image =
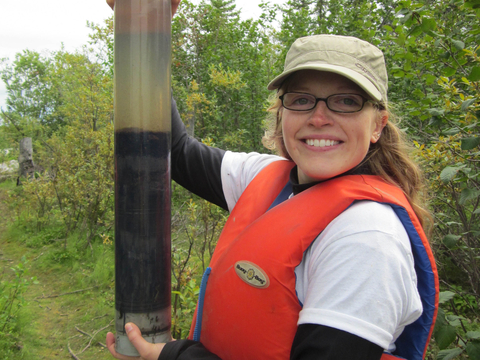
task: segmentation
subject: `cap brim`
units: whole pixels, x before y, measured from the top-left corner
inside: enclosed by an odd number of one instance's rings
[[[379,90],[371,83],[369,79],[363,76],[357,72],[344,67],[334,65],[326,64],[312,64],[310,65],[305,65],[296,67],[286,71],[272,80],[268,85],[268,90],[274,90],[279,88],[283,83],[287,77],[295,72],[302,70],[313,70],[330,72],[338,74],[344,76],[354,82],[369,94],[374,100],[379,101],[383,101],[382,96]]]

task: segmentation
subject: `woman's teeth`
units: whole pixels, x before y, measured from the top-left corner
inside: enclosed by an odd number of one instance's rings
[[[305,141],[307,145],[318,147],[334,146],[340,143],[340,141],[331,140],[319,139],[308,139]]]

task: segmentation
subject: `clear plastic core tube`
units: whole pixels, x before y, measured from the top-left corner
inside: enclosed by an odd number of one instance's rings
[[[131,321],[139,326],[144,337],[150,342],[156,343],[170,341],[171,308],[170,239],[170,161],[171,126],[170,64],[171,52],[171,15],[170,0],[116,0],[114,23],[115,45],[115,101],[115,271],[116,351],[124,355],[139,356],[125,335],[124,324]]]

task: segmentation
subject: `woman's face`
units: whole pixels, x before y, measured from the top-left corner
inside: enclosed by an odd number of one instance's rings
[[[282,127],[285,146],[292,159],[297,165],[299,184],[321,180],[325,180],[341,174],[355,167],[364,159],[371,143],[376,143],[388,119],[387,111],[378,111],[370,102],[366,102],[361,112],[351,113],[336,113],[328,109],[324,101],[319,101],[315,108],[309,111],[292,111],[282,107]],[[333,94],[358,94],[368,98],[367,94],[357,85],[343,76],[332,73],[309,70],[305,70],[294,73],[289,80],[286,92],[299,92],[311,94],[318,98],[326,98]]]

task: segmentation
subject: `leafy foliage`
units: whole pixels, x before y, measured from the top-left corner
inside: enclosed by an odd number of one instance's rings
[[[20,263],[10,268],[13,273],[13,277],[6,274],[2,274],[2,279],[0,282],[0,355],[7,360],[15,352],[14,348],[16,340],[16,335],[17,331],[16,326],[17,317],[19,309],[27,302],[23,296],[25,290],[31,282],[36,283],[36,277],[28,277],[28,272],[25,266],[27,262],[24,256]]]
[[[461,289],[456,289],[457,293],[449,291],[441,292],[439,301],[442,306],[439,310],[433,336],[437,345],[440,350],[436,359],[452,359],[462,354],[466,354],[472,359],[478,359],[480,344],[478,340],[480,337],[480,333],[477,326],[473,331],[468,329],[474,324],[469,324],[467,318],[458,314],[469,314],[467,313],[478,311],[478,304],[475,300],[475,297],[467,294],[456,295],[461,293]],[[455,343],[456,347],[448,348]]]

